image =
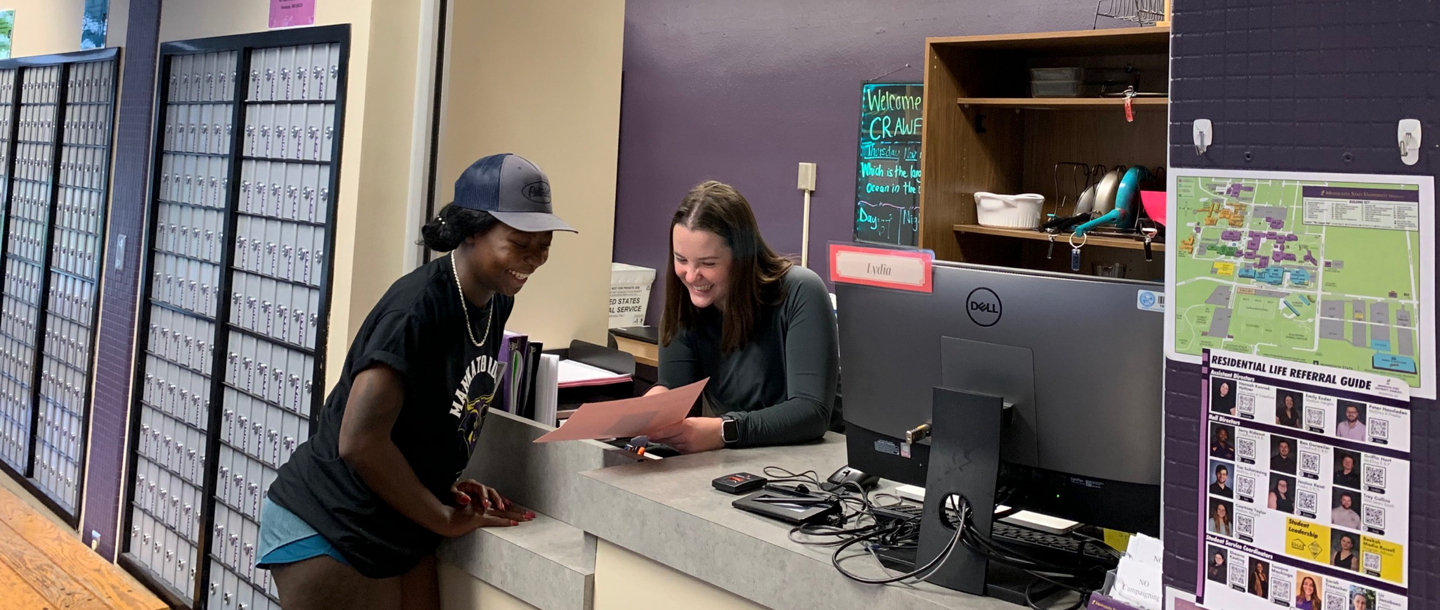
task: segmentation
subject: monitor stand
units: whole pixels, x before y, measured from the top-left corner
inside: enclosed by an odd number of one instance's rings
[[[946,546],[955,537],[956,529],[947,513],[958,507],[957,496],[964,498],[970,509],[970,519],[979,534],[988,538],[991,533],[1000,460],[1000,442],[1004,409],[1003,398],[936,387],[933,391],[931,449],[927,478],[925,499],[916,564],[922,567],[943,553]],[[976,595],[985,595],[989,559],[957,543],[948,559],[924,579],[929,583]]]
[[[891,570],[907,573],[934,560],[956,534],[952,524],[955,505],[946,506],[946,497],[963,496],[971,507],[971,521],[980,535],[991,538],[995,515],[995,489],[999,479],[999,447],[1007,409],[1001,397],[936,387],[933,392],[929,466],[924,487],[924,510],[920,524],[920,550],[898,550],[876,551],[881,563]],[[1036,579],[1023,571],[990,561],[982,555],[959,544],[945,563],[924,578],[926,583],[1027,607],[1025,591]],[[1073,603],[1075,594],[1038,582],[1030,591],[1033,601],[1046,601],[1057,596],[1060,603]]]
[[[971,509],[971,521],[978,533],[986,537],[991,536],[996,505],[995,499],[1000,465],[1000,443],[1006,408],[1001,397],[934,387],[931,444],[918,550],[897,550],[877,551],[882,564],[892,570],[910,572],[937,557],[956,533],[946,512],[954,513],[954,503],[946,510],[946,499],[956,496],[964,497]],[[990,563],[987,558],[958,544],[947,561],[923,580],[932,584],[979,596],[986,596],[1022,606],[1026,605],[1026,589],[1036,579],[1022,571],[1008,566]],[[1037,601],[1065,592],[1046,586],[1037,586],[1031,592]]]

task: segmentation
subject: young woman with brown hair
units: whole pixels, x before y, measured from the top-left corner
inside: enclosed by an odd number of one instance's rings
[[[693,188],[682,201],[671,221],[671,257],[667,264],[665,304],[661,328],[659,379],[653,394],[708,378],[700,414],[650,437],[688,454],[716,449],[798,443],[820,438],[831,427],[839,369],[837,320],[826,287],[818,275],[776,254],[763,240],[748,201],[731,186],[710,180]]]

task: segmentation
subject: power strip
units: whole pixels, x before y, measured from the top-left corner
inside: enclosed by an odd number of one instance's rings
[[[1021,511],[1001,520],[1003,522],[1048,533],[1062,536],[1070,534],[1082,525],[1078,522],[1062,519],[1028,511]],[[908,485],[901,485],[896,489],[896,494],[905,499],[922,504],[925,500],[925,488]],[[997,505],[996,512],[1003,512],[1009,510],[1009,506]]]

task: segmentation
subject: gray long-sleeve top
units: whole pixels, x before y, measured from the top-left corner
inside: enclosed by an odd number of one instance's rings
[[[704,394],[715,414],[735,417],[739,430],[739,447],[800,443],[820,438],[830,427],[835,399],[839,366],[837,321],[825,285],[818,275],[807,269],[793,266],[781,281],[786,298],[779,306],[758,308],[755,333],[750,343],[730,355],[721,354],[722,315],[712,307],[701,311],[699,327],[680,330],[668,346],[659,347],[659,385],[673,389],[710,377]]]

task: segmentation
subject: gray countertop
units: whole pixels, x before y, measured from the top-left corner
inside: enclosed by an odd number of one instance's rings
[[[517,527],[483,529],[441,545],[440,558],[542,610],[588,610],[592,607],[597,537],[770,608],[785,610],[793,608],[931,610],[1015,610],[1015,606],[922,583],[882,586],[859,584],[844,577],[830,564],[832,549],[790,542],[788,525],[731,508],[735,496],[713,490],[710,480],[734,472],[761,474],[767,465],[798,472],[812,470],[823,479],[846,462],[844,437],[831,434],[823,442],[798,446],[719,451],[659,460],[643,460],[602,444],[589,441],[537,444],[530,441],[552,429],[505,413],[491,413],[465,476],[497,488],[506,496],[538,512],[537,520]],[[858,558],[846,564],[851,571],[874,577],[884,576],[874,561]],[[882,481],[882,491],[894,486]]]
[[[538,513],[536,520],[511,528],[483,528],[461,538],[445,541],[438,554],[443,560],[541,610],[589,610],[592,606],[596,540],[574,525],[575,516],[590,505],[578,488],[579,472],[635,461],[633,456],[593,441],[536,444],[531,441],[552,429],[504,412],[491,412],[488,417],[474,456],[461,478],[472,478],[500,491],[504,496]]]
[[[713,489],[710,480],[734,472],[761,474],[765,466],[777,466],[793,472],[815,471],[822,479],[847,462],[843,436],[831,434],[821,443],[798,446],[720,451],[609,467],[580,472],[578,490],[585,499],[586,509],[571,514],[571,524],[593,535],[770,608],[885,609],[978,609],[1014,610],[1015,606],[926,584],[877,586],[858,583],[845,578],[831,565],[832,548],[802,546],[788,539],[790,526],[730,507],[736,497]],[[845,566],[852,571],[875,578],[883,575],[873,561],[857,559]]]
[[[587,610],[592,607],[595,554],[595,540],[577,528],[538,513],[535,520],[516,527],[506,528],[483,528],[463,537],[447,541],[439,549],[440,558],[503,591],[542,610]]]

